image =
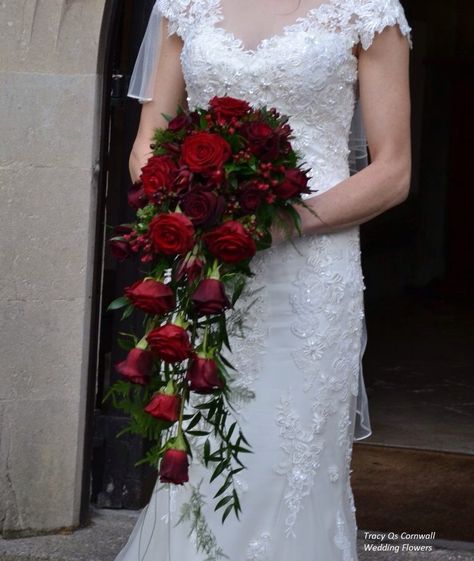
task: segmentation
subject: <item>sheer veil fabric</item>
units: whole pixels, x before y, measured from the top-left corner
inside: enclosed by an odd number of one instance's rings
[[[142,104],[151,101],[154,97],[154,87],[156,75],[157,62],[159,58],[162,35],[162,15],[159,5],[159,1],[156,1],[151,13],[149,20],[133,70],[128,91],[128,97],[135,98]],[[349,140],[349,146],[350,152],[348,156],[349,167],[351,175],[356,173],[368,165],[368,146],[363,123],[363,119],[358,97],[356,96]],[[364,318],[362,337],[362,351],[360,357],[359,389],[357,398],[354,434],[354,442],[370,437],[372,433],[368,401],[363,375],[362,360],[367,341],[367,330]]]

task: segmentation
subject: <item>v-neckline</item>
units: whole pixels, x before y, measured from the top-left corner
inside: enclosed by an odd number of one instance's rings
[[[265,37],[258,42],[255,48],[247,48],[242,39],[238,37],[231,31],[217,24],[225,19],[222,8],[222,0],[214,0],[215,5],[214,20],[212,27],[220,32],[239,49],[239,51],[248,56],[255,56],[268,45],[284,38],[291,32],[298,29],[310,21],[314,17],[325,10],[334,6],[337,0],[326,0],[310,9],[303,15],[295,19],[295,21],[286,25],[277,33]]]

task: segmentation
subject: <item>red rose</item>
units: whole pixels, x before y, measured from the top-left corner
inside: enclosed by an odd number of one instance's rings
[[[174,293],[170,286],[162,282],[157,281],[153,279],[147,279],[145,280],[139,280],[135,282],[130,286],[124,289],[125,295],[130,299],[134,306],[150,314],[155,314],[160,315],[168,313],[176,307],[176,298]]]
[[[312,192],[307,188],[308,178],[300,169],[285,169],[285,176],[282,182],[277,185],[273,188],[274,193],[281,199],[288,199],[298,195],[301,193],[305,193]]]
[[[130,226],[120,225],[114,227],[112,239],[108,240],[110,250],[114,258],[118,259],[120,261],[124,260],[132,253],[130,245],[128,240],[123,237],[126,234],[130,234],[133,230]]]
[[[117,372],[132,382],[138,384],[145,385],[149,382],[153,359],[152,352],[135,347],[130,350],[125,360],[114,365]]]
[[[234,220],[230,220],[225,222],[220,226],[207,233],[203,234],[202,238],[211,254],[227,263],[235,263],[253,256],[256,252],[256,246],[255,242],[240,222]]]
[[[205,228],[213,225],[220,220],[225,204],[225,199],[221,196],[217,196],[211,192],[203,190],[193,190],[183,196],[180,202],[180,206],[183,211],[191,220],[195,226],[201,226]]]
[[[172,191],[178,195],[187,191],[191,187],[191,183],[193,178],[193,173],[189,169],[185,168],[180,168],[175,174],[173,181],[172,187]]]
[[[232,306],[225,293],[224,286],[220,280],[211,278],[206,278],[201,281],[195,291],[191,296],[191,300],[200,315],[213,314],[219,313]]]
[[[273,161],[290,150],[291,146],[287,139],[291,129],[287,126],[279,126],[274,129],[269,125],[263,121],[253,121],[244,124],[239,131],[249,141],[249,148],[252,153],[260,157],[261,161]]]
[[[265,192],[259,188],[257,180],[251,180],[241,184],[239,188],[238,198],[243,211],[250,213],[256,210],[260,206],[263,201],[265,196]]]
[[[128,190],[127,200],[130,207],[131,207],[135,210],[142,208],[148,204],[148,203],[143,186],[143,184],[141,181],[137,181],[130,186]]]
[[[221,97],[215,96],[210,100],[209,105],[210,109],[216,114],[217,118],[229,121],[233,117],[240,117],[246,114],[251,108],[247,101],[229,96],[223,96]]]
[[[171,395],[160,392],[156,392],[149,403],[145,408],[145,411],[155,417],[155,418],[171,422],[176,422],[179,418],[181,403],[181,397],[178,395]]]
[[[194,227],[190,219],[182,213],[178,212],[171,212],[157,215],[149,222],[149,235],[156,251],[168,255],[184,254],[191,250],[194,245],[194,236],[195,232]]]
[[[204,266],[203,260],[198,257],[192,255],[187,258],[181,258],[178,265],[176,271],[175,278],[178,282],[185,274],[187,277],[189,285],[197,278],[201,276]]]
[[[160,469],[159,473],[161,482],[167,483],[183,484],[189,480],[188,471],[189,465],[187,451],[170,448],[166,450],[160,463]]]
[[[221,167],[231,154],[231,150],[230,146],[224,138],[217,134],[205,132],[198,132],[185,138],[183,143],[181,157],[183,162],[188,166],[191,171],[199,173],[210,173]]]
[[[192,361],[187,372],[186,379],[189,383],[189,389],[197,393],[204,394],[212,393],[217,389],[221,389],[224,387],[224,383],[220,377],[219,378],[217,363],[211,358],[203,358],[196,356]]]
[[[172,132],[178,132],[184,129],[189,128],[192,124],[191,118],[185,112],[181,114],[177,115],[168,122],[168,129]]]
[[[150,347],[151,351],[165,362],[178,362],[186,359],[191,355],[193,350],[186,330],[180,326],[173,324],[167,324],[157,327],[151,330],[146,337]]]
[[[152,201],[160,191],[165,192],[170,190],[173,177],[173,172],[175,172],[177,167],[174,161],[170,156],[164,155],[152,156],[148,161],[146,165],[142,168],[142,172],[140,178],[143,183],[143,188],[146,195]]]

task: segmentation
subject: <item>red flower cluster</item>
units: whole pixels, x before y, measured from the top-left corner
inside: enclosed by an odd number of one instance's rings
[[[228,390],[225,365],[219,350],[227,339],[225,311],[231,309],[240,292],[230,280],[239,275],[249,276],[249,264],[257,251],[271,245],[270,227],[277,210],[287,208],[301,201],[301,194],[310,192],[306,171],[300,168],[298,158],[291,145],[292,131],[287,118],[272,108],[253,108],[246,100],[227,97],[212,97],[206,109],[200,108],[190,112],[179,111],[168,123],[168,128],[155,131],[152,155],[142,170],[140,181],[130,187],[127,202],[136,212],[136,222],[115,227],[110,243],[112,254],[120,261],[135,254],[151,268],[145,277],[124,288],[124,295],[113,302],[113,309],[125,306],[127,314],[136,308],[147,315],[145,334],[135,341],[126,358],[114,366],[124,380],[140,386],[144,396],[143,414],[151,416],[168,429],[177,424],[177,433],[158,449],[161,481],[181,484],[188,480],[188,451],[183,424],[183,410],[191,392],[202,395],[219,396]],[[131,413],[137,414],[135,401]]]

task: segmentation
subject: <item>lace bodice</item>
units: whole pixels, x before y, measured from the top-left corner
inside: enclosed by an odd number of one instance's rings
[[[223,16],[221,0],[158,0],[160,11],[169,20],[168,29],[170,34],[177,33],[184,41],[181,57],[182,67],[187,89],[189,109],[206,105],[213,95],[227,95],[244,98],[254,104],[272,106],[290,116],[290,122],[295,134],[294,146],[312,169],[311,187],[320,193],[348,176],[349,134],[354,109],[357,78],[357,59],[353,54],[353,47],[360,42],[364,50],[370,47],[376,33],[396,24],[411,44],[411,30],[399,0],[327,0],[283,28],[281,32],[260,41],[255,49],[247,49],[242,41],[222,25]]]

